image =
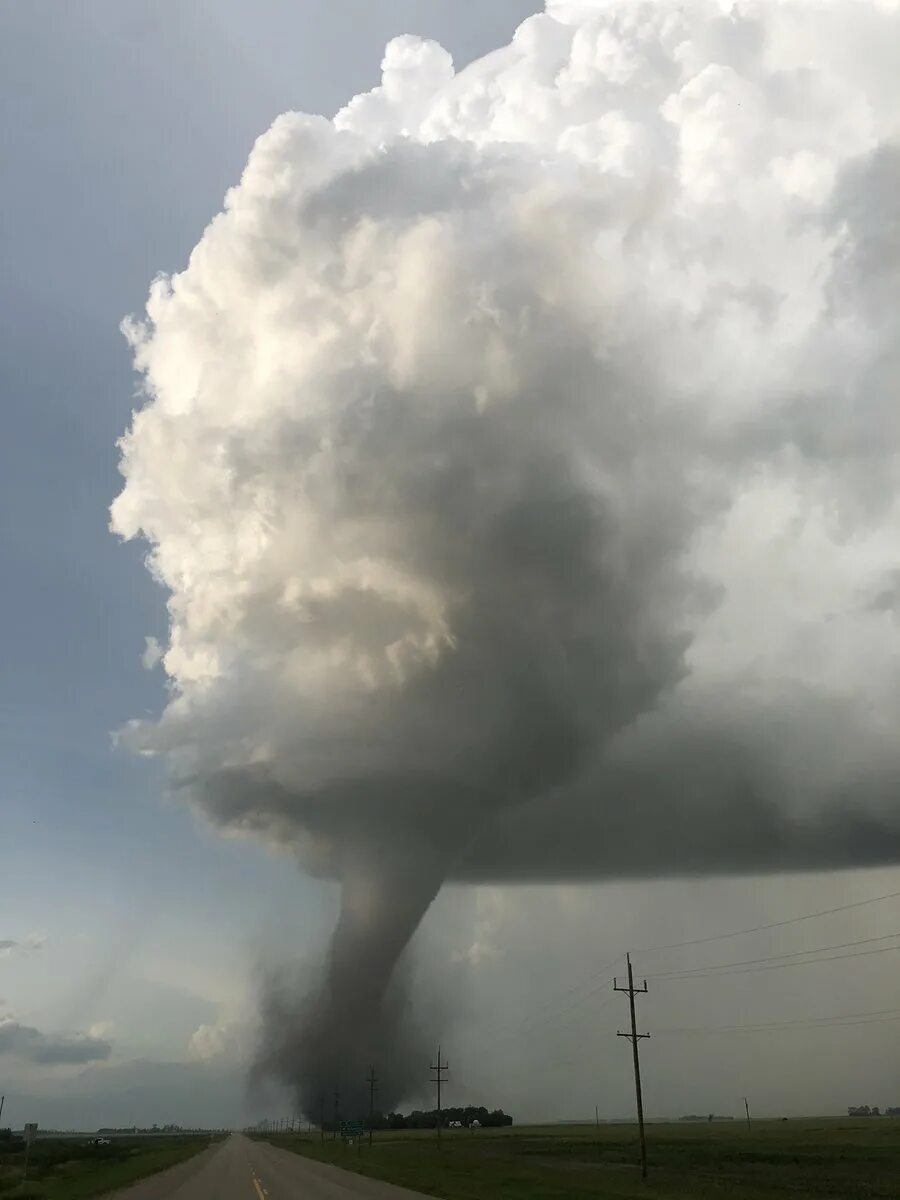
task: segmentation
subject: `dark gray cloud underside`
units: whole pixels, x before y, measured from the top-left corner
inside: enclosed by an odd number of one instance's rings
[[[39,1065],[79,1064],[108,1059],[112,1049],[112,1043],[104,1039],[85,1035],[58,1035],[46,1034],[34,1027],[21,1024],[11,1019],[0,1021],[0,1054],[10,1054]]]

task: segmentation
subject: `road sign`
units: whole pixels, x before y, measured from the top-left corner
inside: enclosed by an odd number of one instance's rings
[[[361,1135],[365,1128],[363,1123],[359,1121],[346,1121],[341,1122],[340,1129],[342,1137],[352,1137]]]
[[[27,1145],[30,1145],[36,1136],[38,1127],[37,1123],[29,1123],[24,1125],[24,1137]]]

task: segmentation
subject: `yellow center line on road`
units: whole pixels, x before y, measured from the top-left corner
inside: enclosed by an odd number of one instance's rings
[[[266,1194],[259,1181],[254,1174],[252,1177],[253,1183],[259,1200],[265,1200]]]

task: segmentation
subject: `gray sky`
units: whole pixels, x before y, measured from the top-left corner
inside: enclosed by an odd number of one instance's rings
[[[329,114],[377,83],[384,44],[407,31],[439,40],[459,66],[504,43],[537,3],[424,1],[146,4],[100,0],[78,5],[33,1],[0,10],[0,159],[5,165],[0,369],[8,419],[0,450],[0,525],[5,567],[2,594],[2,901],[0,905],[0,1012],[51,1040],[81,1034],[112,1049],[92,1064],[41,1061],[26,1036],[15,1053],[0,1052],[10,1120],[73,1125],[156,1120],[236,1121],[286,1103],[277,1091],[246,1097],[244,1083],[260,981],[286,955],[303,959],[319,949],[334,917],[337,889],[298,874],[294,861],[246,838],[224,838],[163,797],[162,771],[112,744],[110,734],[130,718],[157,715],[167,702],[162,676],[140,666],[145,636],[166,637],[165,595],[144,570],[141,544],[123,545],[108,532],[108,505],[120,487],[115,443],[128,425],[135,389],[130,352],[117,326],[125,314],[140,311],[153,276],[180,268],[241,171],[253,142],[281,111]],[[416,940],[422,1016],[451,1056],[451,1092],[531,1118],[628,1114],[631,1106],[626,1046],[614,1036],[625,1010],[606,982],[622,953],[766,924],[900,890],[900,872],[885,869],[801,876],[622,885],[451,888],[439,897]],[[646,1045],[647,1107],[652,1114],[737,1110],[744,1093],[769,1114],[840,1110],[848,1103],[898,1103],[894,1029],[900,998],[894,955],[873,954],[830,963],[696,980],[652,979],[640,1018],[649,1030],[689,1030],[851,1014],[862,1023],[751,1032],[659,1033]],[[895,898],[768,931],[636,958],[641,976],[706,964],[727,964],[894,934],[900,906]],[[455,995],[451,1013],[441,1011],[440,994]],[[865,952],[892,945],[886,940],[858,945]]]

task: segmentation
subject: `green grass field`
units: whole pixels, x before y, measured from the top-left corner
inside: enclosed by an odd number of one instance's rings
[[[0,1197],[10,1200],[88,1200],[125,1186],[178,1163],[206,1148],[210,1143],[209,1137],[145,1138],[116,1138],[107,1146],[87,1146],[88,1134],[82,1139],[39,1139],[32,1146],[29,1160],[27,1190],[22,1185],[24,1152],[9,1153],[0,1144]]]
[[[900,1119],[820,1119],[754,1122],[750,1133],[744,1124],[653,1124],[647,1127],[650,1174],[646,1184],[641,1182],[637,1165],[636,1127],[627,1125],[518,1127],[504,1130],[444,1131],[440,1152],[432,1130],[377,1133],[372,1147],[326,1141],[322,1146],[317,1135],[269,1137],[275,1145],[449,1200],[630,1200],[635,1196],[661,1200],[815,1200],[898,1200],[900,1196]]]

